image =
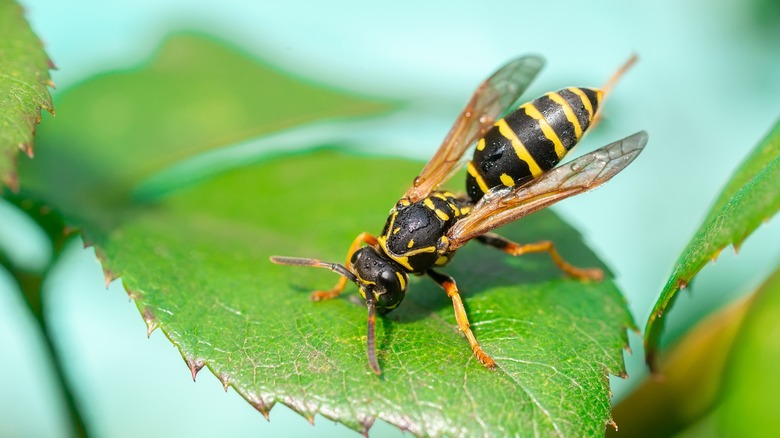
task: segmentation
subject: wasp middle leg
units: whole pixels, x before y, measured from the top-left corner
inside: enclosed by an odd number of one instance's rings
[[[496,234],[491,233],[487,233],[476,238],[477,240],[484,244],[494,247],[514,256],[518,256],[526,253],[545,252],[549,253],[554,263],[566,274],[581,280],[590,280],[601,281],[603,278],[603,270],[596,268],[579,268],[572,265],[565,261],[558,253],[552,241],[544,241],[528,244],[519,244]]]
[[[347,253],[345,267],[346,265],[347,270],[351,270],[351,260],[352,256],[360,247],[364,243],[372,246],[377,244],[377,240],[376,237],[367,232],[361,232],[353,241]],[[341,276],[336,284],[332,289],[326,290],[315,290],[310,296],[311,301],[321,301],[335,298],[343,291],[348,281],[346,277]]]
[[[453,278],[449,276],[429,269],[425,272],[443,288],[452,301],[458,326],[460,330],[464,333],[475,355],[483,365],[491,369],[495,367],[495,361],[483,351],[470,328],[470,326],[466,312],[455,282]]]

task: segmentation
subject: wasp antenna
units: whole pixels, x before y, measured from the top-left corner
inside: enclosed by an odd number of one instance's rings
[[[635,63],[639,57],[634,52],[629,59],[615,72],[605,84],[602,88],[604,99],[609,94],[614,87],[618,81]]]
[[[379,366],[376,354],[375,337],[376,315],[375,303],[373,298],[367,293],[366,296],[367,297],[366,301],[368,309],[367,328],[367,356],[369,365],[374,373],[381,376],[381,370]]]
[[[276,264],[283,265],[316,267],[328,269],[344,277],[353,282],[357,282],[357,277],[344,266],[340,264],[325,262],[315,259],[278,256],[271,256],[270,261]]]

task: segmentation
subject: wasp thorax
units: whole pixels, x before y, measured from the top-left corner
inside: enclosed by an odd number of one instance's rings
[[[385,257],[372,247],[368,246],[355,251],[351,259],[352,270],[357,277],[360,292],[365,300],[368,296],[373,297],[379,313],[385,313],[397,307],[404,298],[408,283],[408,276],[401,266]]]

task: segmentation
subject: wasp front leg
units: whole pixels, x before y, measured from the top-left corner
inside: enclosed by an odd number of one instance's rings
[[[364,243],[373,246],[377,244],[377,240],[376,237],[367,232],[363,232],[354,239],[347,253],[345,267],[350,271],[352,270],[351,261],[353,255]],[[341,276],[335,286],[329,290],[319,290],[312,292],[310,297],[312,301],[319,301],[332,299],[338,296],[342,292],[346,285],[348,280],[345,276]]]
[[[548,252],[556,265],[564,272],[568,275],[581,280],[590,280],[601,281],[603,278],[603,270],[596,268],[579,268],[572,265],[565,261],[558,253],[553,242],[549,241],[544,241],[528,244],[518,244],[500,236],[492,233],[488,233],[481,236],[477,237],[478,241],[501,250],[511,255],[516,256],[528,253],[543,252]]]
[[[495,367],[495,361],[487,354],[482,349],[471,330],[466,311],[458,291],[454,278],[429,269],[426,273],[443,288],[452,301],[457,323],[459,328],[465,335],[472,349],[474,354],[482,364],[491,369]]]

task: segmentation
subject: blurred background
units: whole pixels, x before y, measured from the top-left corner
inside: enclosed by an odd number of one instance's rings
[[[524,53],[542,53],[548,63],[527,94],[529,98],[569,85],[599,86],[634,52],[640,61],[621,81],[606,104],[603,123],[582,142],[578,155],[644,128],[650,135],[649,147],[633,166],[599,191],[564,202],[554,209],[583,233],[589,246],[612,268],[640,330],[678,256],[733,170],[770,128],[780,113],[780,2],[773,0],[704,0],[641,2],[607,1],[484,2],[400,1],[379,5],[356,1],[300,2],[137,0],[133,2],[24,0],[27,17],[58,69],[52,73],[57,93],[104,72],[132,69],[147,61],[167,36],[182,30],[201,32],[308,82],[402,103],[400,109],[379,120],[355,121],[348,134],[323,131],[281,142],[279,148],[301,148],[337,137],[362,153],[411,157],[423,161],[430,157],[478,83],[508,59]],[[355,436],[355,432],[317,416],[314,428],[301,416],[278,404],[267,421],[231,389],[223,394],[221,383],[207,371],[200,374],[196,384],[174,346],[158,331],[147,340],[145,324],[118,281],[105,290],[103,274],[92,249],[83,249],[79,241],[71,244],[47,284],[47,308],[72,381],[78,382],[77,397],[96,436],[214,436],[295,435]],[[67,436],[67,424],[37,329],[4,271],[0,274],[0,436]],[[737,258],[729,249],[697,277],[692,293],[683,293],[667,322],[666,345],[713,310],[754,289],[780,262],[780,228],[776,219],[761,226],[743,245]],[[44,236],[13,207],[0,200],[0,245],[12,247],[17,265],[44,266],[51,255]],[[629,379],[612,379],[618,401],[646,377],[640,338],[632,333],[632,355],[627,355]],[[396,436],[402,434],[384,423],[372,428],[373,436]],[[392,150],[371,148],[378,144],[398,145]]]

